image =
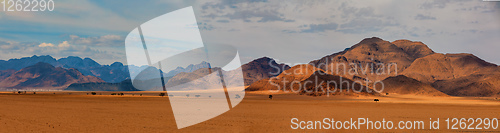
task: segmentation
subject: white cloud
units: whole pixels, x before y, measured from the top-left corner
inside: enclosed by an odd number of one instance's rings
[[[54,44],[50,43],[42,43],[37,46],[39,47],[54,47]]]
[[[69,45],[68,41],[64,41],[57,46],[59,47],[70,47],[70,43]]]
[[[114,62],[125,62],[125,54],[122,49],[117,48],[103,47],[96,46],[78,45],[71,44],[69,41],[64,41],[56,45],[52,43],[47,43],[27,42],[5,41],[0,41],[0,53],[2,53],[2,60],[6,60],[14,58],[27,57],[35,55],[50,55],[56,58],[60,58],[70,56],[89,57],[93,59],[102,64],[110,64]]]
[[[97,46],[124,46],[124,41],[123,37],[116,35],[107,35],[95,37],[80,37],[76,35],[70,35],[69,43],[78,45]]]

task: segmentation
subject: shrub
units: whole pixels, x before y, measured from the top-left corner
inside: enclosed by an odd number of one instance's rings
[[[189,97],[189,94],[186,94],[187,97]]]
[[[117,93],[111,93],[111,95],[117,95]]]
[[[165,93],[160,93],[159,96],[163,96],[161,97],[165,96]]]
[[[94,92],[91,92],[92,95],[96,95],[98,93]]]
[[[241,98],[240,95],[236,94],[235,98],[237,99]]]
[[[201,95],[195,95],[195,97],[199,98]]]
[[[120,93],[121,96],[125,95],[123,94],[125,93]]]
[[[174,95],[169,95],[169,97],[174,97]]]
[[[375,102],[378,102],[380,100],[378,99],[374,99]]]

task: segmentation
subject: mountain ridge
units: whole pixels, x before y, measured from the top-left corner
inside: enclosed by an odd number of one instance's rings
[[[3,88],[18,89],[33,88],[51,90],[58,90],[63,89],[70,85],[74,83],[104,82],[103,80],[97,77],[91,76],[86,76],[81,73],[76,69],[73,68],[67,69],[60,67],[55,67],[47,63],[40,62],[38,63],[27,67],[15,72],[8,77],[1,81],[0,82],[0,87]]]

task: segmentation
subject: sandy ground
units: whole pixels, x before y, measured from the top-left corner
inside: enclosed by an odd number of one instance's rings
[[[425,97],[394,95],[379,97],[350,97],[336,96],[328,97],[324,96],[320,97],[305,96],[286,93],[274,94],[274,100],[269,100],[266,92],[259,92],[247,93],[243,101],[230,111],[210,120],[182,129],[177,129],[168,98],[158,96],[158,92],[124,92],[124,96],[113,96],[109,94],[117,92],[97,92],[97,95],[85,94],[91,92],[38,92],[34,96],[31,91],[21,95],[3,91],[0,95],[0,132],[223,132],[307,132],[397,132],[401,131],[408,132],[408,130],[323,130],[291,130],[291,118],[307,121],[311,120],[320,121],[324,118],[333,118],[337,120],[345,120],[361,118],[368,118],[372,120],[382,120],[382,118],[396,122],[402,120],[406,121],[421,120],[428,124],[429,118],[440,118],[440,130],[429,130],[426,124],[424,129],[417,132],[436,131],[485,131],[487,130],[446,130],[445,118],[500,118],[500,101],[493,98]],[[380,99],[380,102],[373,102],[374,98]],[[488,131],[500,131],[499,129]]]

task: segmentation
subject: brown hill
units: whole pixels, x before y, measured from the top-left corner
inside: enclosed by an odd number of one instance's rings
[[[402,41],[395,41],[398,45],[388,42],[376,37],[363,39],[362,41],[348,49],[322,58],[318,60],[312,61],[309,63],[327,71],[327,73],[335,75],[340,75],[347,78],[354,79],[355,76],[359,78],[374,81],[382,80],[390,76],[396,76],[396,71],[401,72],[411,64],[415,59],[432,51],[426,47],[423,43],[419,43],[401,40]],[[393,63],[397,64],[397,70],[394,65],[388,66]],[[379,70],[379,74],[377,74],[377,70]]]
[[[448,80],[438,80],[431,85],[439,90],[453,96],[470,96],[481,97],[500,96],[500,71],[489,74],[474,74],[467,76],[462,77]]]
[[[300,82],[302,86],[294,86],[293,89],[296,90],[300,89],[302,87],[300,94],[304,94],[313,96],[330,95],[346,95],[350,96],[365,95],[369,95],[378,94],[370,88],[346,78],[338,76],[327,74],[322,71],[323,70],[318,70],[311,75],[306,79],[305,79]]]
[[[241,66],[243,74],[245,85],[246,86],[251,84],[259,80],[274,77],[280,74],[285,70],[289,69],[291,67],[285,64],[277,64],[274,59],[267,57],[261,57],[263,58],[256,59],[252,61]]]
[[[375,94],[370,88],[368,88],[349,79],[325,73],[324,71],[311,65],[307,64],[302,65],[297,65],[285,71],[281,74],[274,78],[260,80],[254,83],[245,89],[248,91],[260,91],[265,90],[274,91],[279,90],[281,91],[292,92],[314,96],[329,95],[364,95]],[[353,88],[360,91],[357,93],[352,90]],[[370,92],[366,91],[370,90]]]
[[[391,43],[393,44],[400,48],[404,51],[411,56],[415,58],[420,58],[434,53],[435,52],[426,45],[421,42],[417,41],[403,40],[405,39],[401,40],[397,40]]]
[[[418,59],[413,62],[402,74],[412,78],[416,79],[425,83],[432,83],[438,80],[448,80],[468,76],[472,74],[488,73],[499,70],[498,69],[497,65],[489,63],[471,54],[444,54],[436,53]]]
[[[411,78],[407,77],[403,75],[398,75],[400,76],[389,77],[382,81],[384,84],[384,90],[381,92],[392,94],[390,93],[405,94],[414,95],[435,96],[448,96],[445,94],[437,90],[430,85]],[[378,88],[382,88],[382,84],[377,84],[376,87]]]
[[[280,74],[285,70],[290,68],[287,64],[277,64],[275,60],[267,57],[263,57],[258,59],[257,59],[243,65],[238,69],[226,72],[227,71],[223,71],[224,75],[229,76],[234,76],[236,75],[241,76],[241,71],[243,75],[244,85],[249,85],[254,82],[263,79],[274,77]],[[194,72],[182,72],[177,74],[170,79],[169,80],[166,85],[167,88],[186,83],[190,82],[194,80],[199,79],[209,74],[209,68],[202,68],[192,71]],[[218,77],[214,77],[214,79],[208,82],[217,84],[219,80]],[[215,72],[221,70],[220,68],[212,68],[212,72]],[[234,80],[239,80],[239,78],[235,78]],[[228,82],[229,84],[234,82]],[[239,82],[240,81],[234,81]]]
[[[259,80],[259,81],[255,82],[245,89],[249,91],[268,90],[283,90],[283,88],[291,89],[289,87],[289,83],[293,81],[301,81],[309,77],[317,71],[322,69],[320,69],[308,64],[300,64],[302,65],[297,65],[289,69],[284,71],[279,75],[273,78]],[[288,82],[288,84],[283,84],[283,80],[284,81]]]
[[[32,89],[47,89],[52,90],[63,89],[74,83],[105,82],[99,78],[91,76],[85,76],[77,70],[72,68],[66,69],[59,67],[55,67],[47,63],[40,62],[36,64],[22,69],[14,73],[0,82],[0,87],[4,88],[23,89],[27,88]]]
[[[209,68],[201,68],[192,72],[182,72],[177,74],[168,80],[168,81],[165,85],[168,89],[168,87],[172,87],[190,82],[201,78],[214,72],[221,70],[220,68],[213,68],[212,67],[211,72]],[[220,78],[216,79],[214,80],[220,80]]]
[[[433,52],[429,47],[421,42],[417,42],[406,40],[397,40],[391,43],[375,37],[363,39],[357,44],[343,51],[329,55],[317,60],[311,61],[310,64],[322,69],[331,74],[349,78],[356,81],[369,81],[371,82],[385,79],[387,91],[396,93],[411,94],[434,95],[442,95],[433,89],[439,90],[449,95],[466,96],[487,96],[496,95],[499,84],[495,73],[500,71],[500,67],[494,64],[485,61],[471,54],[442,54]],[[380,75],[374,74],[371,72],[383,69],[386,71]],[[397,69],[388,67],[390,63],[397,63]],[[412,87],[401,83],[401,82],[412,84]],[[400,76],[391,78],[389,76],[405,75],[405,77]],[[385,64],[385,68],[375,64]],[[374,64],[374,67],[369,66]]]
[[[8,77],[17,71],[13,69],[8,69],[6,70],[0,70],[0,81],[1,81]]]

